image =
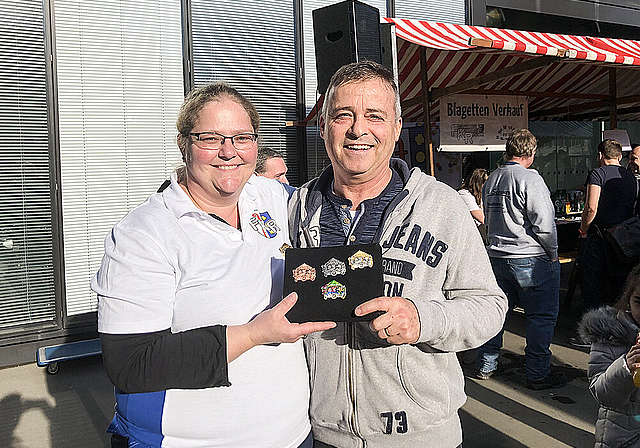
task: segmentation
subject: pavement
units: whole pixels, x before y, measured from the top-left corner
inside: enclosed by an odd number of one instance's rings
[[[565,373],[570,380],[564,387],[552,390],[533,391],[526,388],[523,362],[524,344],[524,316],[517,308],[506,324],[504,349],[500,360],[505,366],[505,372],[488,380],[474,379],[473,351],[461,355],[466,381],[467,402],[460,412],[464,436],[463,448],[517,448],[594,447],[594,427],[598,406],[589,391],[586,373],[588,350],[571,347],[568,341],[580,316],[581,303],[579,289],[569,313],[560,316],[551,349],[553,353],[552,364]],[[113,389],[103,369],[100,356],[59,363],[59,372],[52,376],[34,363],[0,370],[0,448],[80,448],[109,447],[109,437],[105,431],[112,417],[114,404]],[[568,278],[567,267],[563,267],[563,279]]]

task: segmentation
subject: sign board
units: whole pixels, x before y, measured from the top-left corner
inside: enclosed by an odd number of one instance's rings
[[[453,152],[504,151],[507,138],[517,129],[528,128],[528,106],[527,97],[517,96],[451,95],[440,99],[440,110],[441,128],[440,151]]]

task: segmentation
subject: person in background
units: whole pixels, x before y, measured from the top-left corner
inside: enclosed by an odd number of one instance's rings
[[[591,393],[600,405],[595,426],[595,448],[624,447],[640,447],[640,389],[634,383],[633,372],[640,369],[640,343],[636,340],[640,329],[640,264],[632,269],[627,279],[623,294],[616,303],[615,307],[607,306],[590,310],[583,316],[579,326],[580,337],[590,345],[588,372]]]
[[[640,144],[632,144],[632,150],[629,155],[629,161],[627,167],[628,170],[632,172],[637,179],[640,179]]]
[[[488,177],[488,171],[483,168],[476,168],[468,178],[464,180],[463,184],[458,191],[459,195],[462,197],[470,212],[486,244],[487,240],[486,231],[486,227],[484,221],[484,214],[482,202],[482,188]]]
[[[537,390],[561,387],[566,383],[565,375],[551,369],[550,361],[551,355],[550,346],[556,323],[559,307],[560,268],[553,206],[548,189],[542,177],[534,170],[529,169],[534,160],[537,144],[536,138],[526,129],[515,130],[506,143],[506,162],[489,176],[483,188],[483,199],[489,244],[488,250],[494,273],[498,283],[509,299],[510,311],[518,304],[525,310],[526,324],[526,338],[525,359],[527,388]],[[502,370],[498,360],[503,334],[503,329],[498,335],[477,349],[476,366],[476,378],[485,380]]]
[[[260,115],[253,105],[234,88],[218,82],[193,90],[185,99],[177,118],[178,142],[185,165],[171,174],[169,187],[153,195],[114,226],[105,241],[105,254],[90,287],[98,294],[98,324],[105,370],[116,388],[115,416],[110,426],[112,447],[232,447],[311,448],[312,440],[308,415],[309,379],[301,338],[310,332],[332,328],[334,323],[289,324],[284,314],[297,302],[294,294],[281,300],[284,264],[281,248],[290,242],[287,224],[287,194],[282,184],[254,175]]]
[[[289,201],[292,242],[295,247],[319,247],[377,243],[382,246],[383,266],[394,266],[384,272],[385,296],[374,298],[358,306],[354,313],[359,316],[375,313],[370,322],[339,323],[336,328],[305,338],[305,345],[312,382],[310,413],[316,448],[366,446],[370,448],[456,448],[463,442],[458,410],[465,403],[464,378],[455,353],[481,345],[501,328],[507,307],[506,298],[495,282],[486,252],[469,213],[455,190],[414,168],[411,172],[404,161],[391,158],[402,127],[399,93],[392,72],[369,60],[343,66],[332,76],[319,120],[320,131],[331,163],[318,177],[297,190]]]
[[[640,144],[632,144],[632,150],[629,156],[629,161],[627,169],[631,171],[634,175],[638,184],[637,187],[636,208],[635,211],[636,216],[640,216]]]
[[[579,230],[581,240],[579,254],[581,290],[585,311],[598,307],[605,301],[612,303],[617,299],[622,291],[625,280],[632,266],[619,260],[611,244],[605,240],[603,233],[609,228],[633,216],[633,210],[636,193],[636,180],[631,172],[619,165],[622,155],[622,145],[615,140],[607,139],[598,145],[597,161],[599,166],[589,172],[585,183],[586,187],[585,205]],[[585,343],[577,336],[569,341],[574,345],[584,347]]]
[[[255,172],[260,176],[278,180],[284,184],[290,184],[286,176],[288,169],[286,165],[282,154],[268,147],[263,147],[258,150]]]

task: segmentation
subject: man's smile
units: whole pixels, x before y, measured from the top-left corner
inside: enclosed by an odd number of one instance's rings
[[[347,144],[343,146],[347,149],[355,151],[367,150],[373,147],[373,145],[369,144]]]

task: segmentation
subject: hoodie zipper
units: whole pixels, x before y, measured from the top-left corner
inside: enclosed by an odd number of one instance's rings
[[[359,432],[358,428],[356,407],[355,374],[355,364],[354,347],[356,346],[355,327],[356,323],[352,322],[347,322],[347,337],[350,343],[347,344],[348,366],[348,383],[349,397],[351,406],[350,421],[351,430],[354,435],[360,439],[361,447],[366,447],[366,441]],[[350,245],[350,237],[355,226],[352,226],[348,236],[346,245]]]

